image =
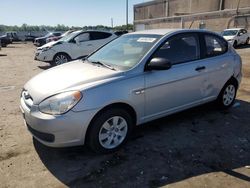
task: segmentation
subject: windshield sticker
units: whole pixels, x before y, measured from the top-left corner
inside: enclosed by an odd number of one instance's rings
[[[155,41],[157,39],[155,38],[150,38],[142,37],[138,39],[137,42],[144,42],[151,43]]]

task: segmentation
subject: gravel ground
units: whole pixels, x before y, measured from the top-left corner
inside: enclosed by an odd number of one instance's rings
[[[106,155],[96,155],[84,147],[76,147],[60,149],[49,148],[33,140],[25,126],[19,108],[19,97],[22,87],[31,77],[48,68],[47,64],[37,62],[33,60],[35,48],[32,44],[15,43],[0,51],[0,156],[0,187],[157,187],[162,186],[180,188],[199,188],[203,187],[222,188],[250,187],[250,45],[241,47],[237,49],[243,60],[243,71],[244,75],[235,106],[227,111],[218,111],[213,104],[208,104],[148,123],[136,129],[130,141],[118,152]]]

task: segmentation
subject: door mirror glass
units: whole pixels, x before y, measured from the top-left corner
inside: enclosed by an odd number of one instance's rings
[[[172,65],[170,61],[168,59],[162,58],[155,58],[151,59],[151,60],[147,66],[147,70],[166,70],[170,69]]]

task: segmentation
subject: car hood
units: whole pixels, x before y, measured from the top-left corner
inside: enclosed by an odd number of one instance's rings
[[[35,40],[42,40],[48,38],[46,37],[37,37],[39,38],[35,38]]]
[[[39,50],[40,50],[47,47],[51,47],[57,44],[58,44],[62,43],[58,41],[52,41],[48,43],[47,43],[42,46],[37,48]]]
[[[0,38],[7,38],[7,36],[6,35],[2,35],[1,37],[0,35]]]
[[[33,100],[33,104],[39,104],[41,101],[50,96],[64,91],[73,90],[82,90],[91,87],[95,86],[98,84],[106,82],[111,79],[118,78],[122,72],[109,69],[108,68],[81,61],[83,60],[78,60],[69,63],[52,68],[37,75],[30,80],[25,84],[24,89],[28,91]]]
[[[229,40],[235,39],[233,38],[236,36],[224,36],[223,35],[224,39]]]

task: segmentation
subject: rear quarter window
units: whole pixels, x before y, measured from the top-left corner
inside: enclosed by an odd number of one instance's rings
[[[216,56],[221,55],[227,52],[228,48],[228,43],[226,41],[215,35],[211,35],[205,34],[204,38],[205,42],[205,56],[208,57],[212,57]]]
[[[91,40],[98,40],[105,39],[111,36],[112,34],[111,33],[101,32],[91,32]]]

